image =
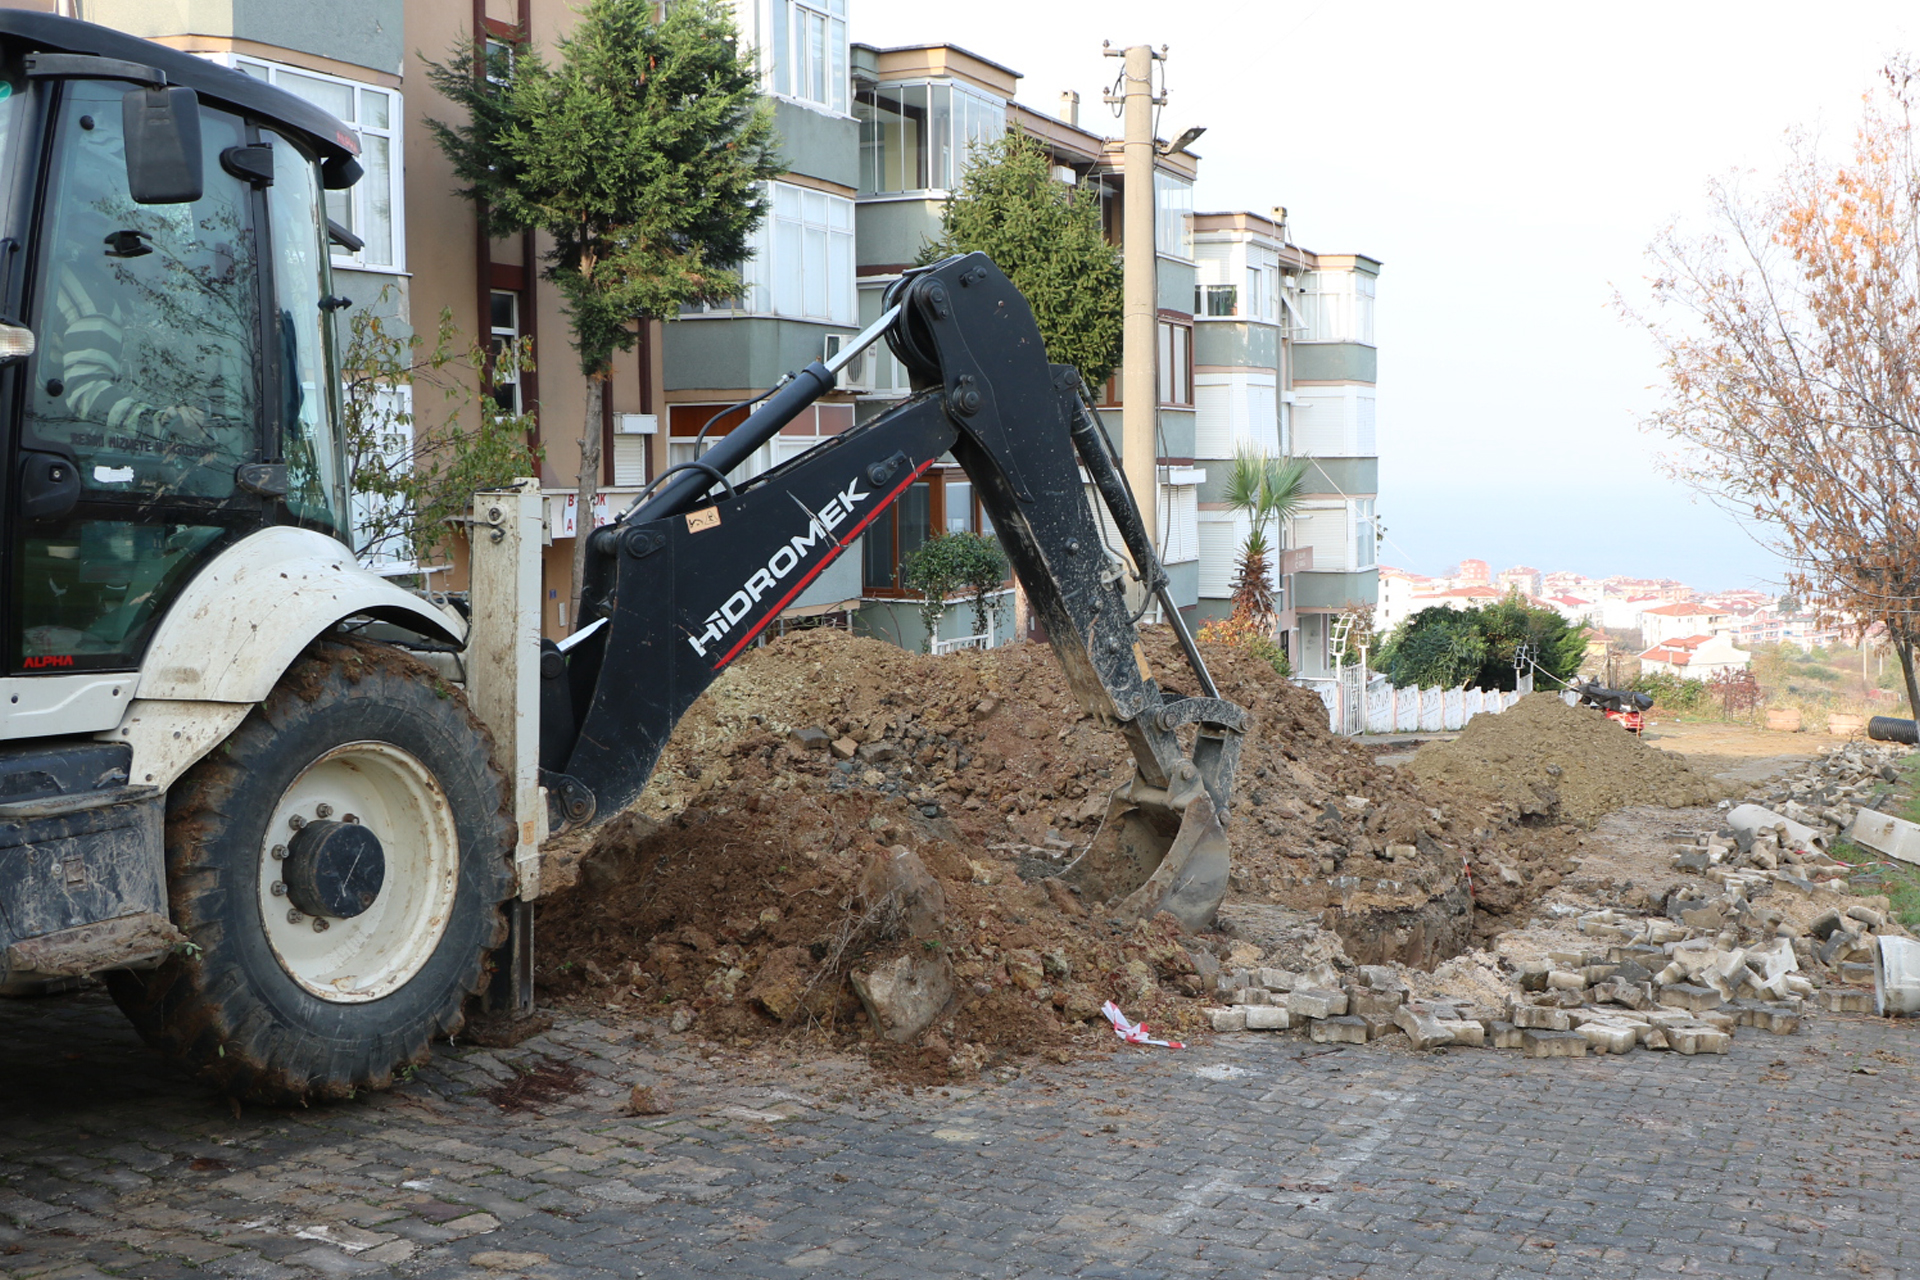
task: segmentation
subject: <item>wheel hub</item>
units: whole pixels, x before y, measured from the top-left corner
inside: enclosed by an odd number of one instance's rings
[[[363,824],[319,820],[306,823],[288,842],[288,852],[283,871],[289,901],[302,912],[317,918],[352,919],[364,913],[377,899],[386,878],[385,854],[379,838]]]

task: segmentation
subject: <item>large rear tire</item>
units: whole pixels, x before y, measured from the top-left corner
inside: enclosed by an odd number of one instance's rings
[[[148,1043],[237,1096],[275,1104],[337,1098],[390,1085],[395,1068],[427,1061],[430,1039],[458,1031],[464,1003],[484,982],[487,954],[506,937],[500,905],[512,892],[513,826],[508,785],[492,759],[492,739],[458,694],[428,667],[388,646],[329,638],[314,644],[224,744],[182,776],[170,792],[166,833],[170,913],[191,944],[154,972],[109,974],[112,995]]]

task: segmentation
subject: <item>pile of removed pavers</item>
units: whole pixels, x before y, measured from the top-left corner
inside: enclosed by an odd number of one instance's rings
[[[1760,821],[1739,832],[1723,829],[1671,847],[1673,867],[1691,875],[1656,900],[1642,893],[1636,906],[1578,912],[1550,905],[1549,914],[1572,916],[1581,945],[1517,963],[1502,962],[1510,992],[1502,1008],[1414,996],[1401,970],[1391,966],[1318,967],[1303,973],[1270,967],[1221,972],[1214,981],[1224,1004],[1208,1010],[1215,1031],[1303,1030],[1317,1043],[1361,1043],[1400,1033],[1417,1049],[1456,1046],[1516,1049],[1535,1058],[1664,1049],[1686,1055],[1726,1053],[1737,1026],[1791,1035],[1810,1005],[1832,1012],[1873,1012],[1877,937],[1910,935],[1871,904],[1819,907],[1819,900],[1849,893],[1846,865],[1795,838],[1789,823]]]

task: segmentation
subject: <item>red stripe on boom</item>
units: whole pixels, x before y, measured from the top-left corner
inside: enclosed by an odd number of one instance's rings
[[[931,467],[936,459],[930,459],[915,470],[880,501],[870,513],[855,526],[766,613],[741,638],[711,669],[718,671],[729,663],[750,642],[802,591],[880,514],[884,512],[892,501]]]

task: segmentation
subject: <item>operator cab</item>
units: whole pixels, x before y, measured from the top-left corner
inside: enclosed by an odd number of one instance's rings
[[[190,578],[222,549],[266,525],[296,524],[347,539],[348,505],[331,314],[344,304],[331,290],[326,191],[347,188],[360,174],[352,132],[317,107],[236,71],[102,27],[50,15],[0,10],[0,437],[9,476],[0,505],[7,551],[0,574],[6,677],[137,670],[153,628]]]

